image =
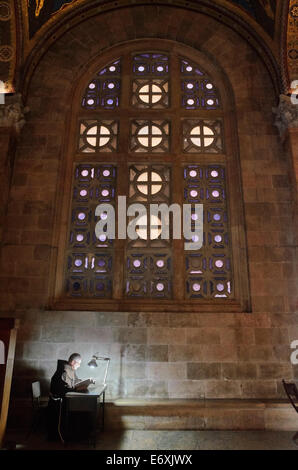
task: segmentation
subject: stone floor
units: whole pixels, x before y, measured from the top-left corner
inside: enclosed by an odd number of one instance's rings
[[[134,430],[125,430],[127,431],[115,432],[107,431],[98,434],[95,450],[298,450],[292,440],[293,432],[277,431],[166,431]],[[33,433],[30,437],[26,438],[24,431],[9,431],[6,435],[6,440],[8,447],[16,445],[16,450],[64,450],[65,448],[61,442],[54,443],[48,442],[44,433]],[[91,450],[94,448],[83,443],[72,443],[67,446],[67,450]]]

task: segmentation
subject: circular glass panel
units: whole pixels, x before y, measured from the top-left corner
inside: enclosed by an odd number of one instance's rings
[[[162,91],[161,87],[155,84],[151,84],[149,85],[145,85],[140,88],[139,93],[139,97],[143,102],[147,104],[150,103],[150,96],[151,98],[151,102],[154,104],[161,100],[162,95]]]
[[[222,260],[216,260],[215,265],[217,268],[222,268],[224,264]]]
[[[156,216],[152,215],[150,219],[150,238],[151,240],[156,239],[158,238],[161,232],[161,223],[160,219]],[[136,231],[140,239],[147,240],[147,216],[145,215],[143,216],[142,216],[138,219],[138,223],[136,229]]]
[[[164,290],[164,284],[160,283],[159,282],[156,286],[157,290],[161,292],[162,291]]]
[[[99,132],[100,134],[99,142],[99,146],[101,147],[105,145],[109,142],[111,138],[111,134],[109,129],[108,128],[104,126],[100,126]]]
[[[82,242],[84,238],[85,237],[81,234],[79,234],[76,236],[76,240],[79,242]]]
[[[213,136],[214,136],[214,131],[210,128],[206,126],[203,127],[204,139],[204,146],[207,147],[211,145],[214,141],[214,137],[210,137]]]
[[[162,182],[162,179],[158,173],[154,172],[150,172],[151,178],[151,182],[149,182],[149,176],[148,172],[143,172],[138,176],[137,181],[137,187],[139,191],[143,194],[147,195],[149,194],[154,195],[158,193],[162,188],[162,184],[158,184]]]
[[[201,147],[201,139],[200,134],[201,136],[201,130],[200,126],[195,126],[190,132],[190,137],[191,141],[195,146],[200,147]]]
[[[200,291],[200,284],[196,283],[195,282],[192,286],[193,291],[197,292]]]
[[[222,236],[220,235],[216,235],[214,238],[214,240],[218,243],[222,241]]]
[[[144,126],[139,129],[137,138],[138,138],[139,143],[145,147],[149,147],[149,128],[148,126]],[[162,135],[162,131],[156,126],[152,126],[150,139],[151,141],[151,146],[154,147],[158,146],[161,142],[162,141],[162,137],[158,137]]]
[[[134,260],[133,263],[134,267],[138,268],[142,265],[141,264],[140,260]]]
[[[164,261],[162,260],[158,260],[156,263],[156,265],[160,268],[164,267]]]

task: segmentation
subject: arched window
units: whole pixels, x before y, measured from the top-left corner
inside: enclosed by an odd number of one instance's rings
[[[71,118],[68,157],[66,164],[65,204],[62,227],[66,227],[61,236],[55,298],[55,307],[81,309],[188,311],[236,311],[248,309],[247,275],[239,171],[231,99],[224,83],[214,78],[191,49],[174,48],[165,43],[153,48],[146,44],[120,47],[114,56],[109,52],[84,80],[77,91]],[[183,237],[183,205],[191,207],[189,214],[190,228],[194,234]],[[151,206],[163,204],[178,211],[163,217],[160,212],[150,213]],[[108,236],[106,223],[115,211],[115,237]],[[201,242],[193,228],[202,223],[201,248],[193,249],[192,244]],[[146,214],[129,212],[133,204],[142,204]],[[135,229],[135,238],[127,237],[127,225]],[[112,213],[102,209],[102,204],[110,205]],[[201,205],[200,215],[194,210],[195,204]],[[181,237],[177,236],[181,222]],[[170,236],[164,237],[162,229]],[[102,227],[100,234],[95,229]],[[136,224],[135,217],[140,215]]]

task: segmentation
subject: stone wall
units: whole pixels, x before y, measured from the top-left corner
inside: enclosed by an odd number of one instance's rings
[[[21,318],[22,322],[18,338],[14,376],[13,395],[19,397],[29,396],[31,379],[41,379],[45,394],[57,359],[66,357],[75,350],[81,352],[85,362],[96,350],[112,358],[109,377],[109,397],[230,398],[276,398],[282,396],[281,379],[298,375],[290,363],[290,341],[298,338],[297,283],[293,225],[293,207],[289,177],[290,166],[280,144],[277,131],[273,125],[272,107],[277,104],[269,75],[257,53],[236,33],[212,19],[200,14],[170,7],[138,6],[100,15],[84,22],[57,40],[45,54],[37,66],[29,88],[27,104],[31,109],[18,146],[13,181],[3,235],[1,266],[1,311]],[[103,50],[120,42],[149,37],[157,37],[181,42],[198,50],[223,69],[231,83],[235,98],[247,236],[252,312],[248,314],[206,313],[115,313],[68,311],[48,311],[49,283],[52,272],[49,260],[55,258],[57,243],[53,231],[54,223],[59,214],[55,198],[64,189],[59,185],[64,148],[65,120],[70,107],[72,87],[87,63]]]

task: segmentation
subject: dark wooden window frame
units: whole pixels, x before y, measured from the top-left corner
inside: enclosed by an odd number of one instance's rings
[[[251,312],[243,202],[237,131],[237,123],[233,93],[227,77],[218,66],[196,50],[171,41],[151,39],[130,42],[110,49],[85,66],[84,71],[78,82],[74,84],[72,94],[72,106],[66,118],[65,138],[62,167],[60,175],[59,187],[64,189],[58,195],[54,236],[57,249],[51,260],[51,268],[49,308],[64,310],[127,311],[194,312]],[[127,174],[128,163],[155,163],[172,164],[172,189],[175,202],[183,203],[182,198],[183,181],[181,175],[183,164],[196,162],[205,164],[225,162],[227,177],[226,183],[227,187],[230,232],[232,251],[232,262],[234,289],[234,299],[193,300],[184,299],[184,277],[180,274],[185,272],[184,259],[182,246],[184,240],[172,240],[173,266],[173,296],[172,300],[123,298],[125,240],[118,240],[114,253],[113,299],[79,298],[70,298],[65,295],[64,288],[65,251],[67,244],[69,212],[70,214],[74,163],[87,162],[117,164],[118,172],[117,195],[127,195],[127,177],[120,177]],[[181,107],[179,85],[179,80],[172,80],[171,87],[172,102],[170,109],[156,110],[144,109],[136,111],[131,105],[131,80],[129,62],[124,60],[122,67],[122,109],[89,111],[81,108],[81,101],[86,85],[100,69],[117,58],[146,50],[161,51],[172,56],[176,61],[180,57],[186,57],[200,65],[216,84],[221,96],[221,110],[186,110]],[[110,114],[113,119],[116,115],[121,121],[121,125],[116,160],[100,154],[83,154],[77,152],[78,132],[78,117],[105,119]],[[224,154],[189,154],[175,151],[181,147],[181,133],[180,118],[191,119],[214,119],[221,118],[223,122]],[[157,119],[161,111],[163,118],[171,121],[172,144],[170,153],[151,155],[141,154],[129,154],[130,120],[142,116],[146,119]],[[171,69],[171,76],[176,71]]]

